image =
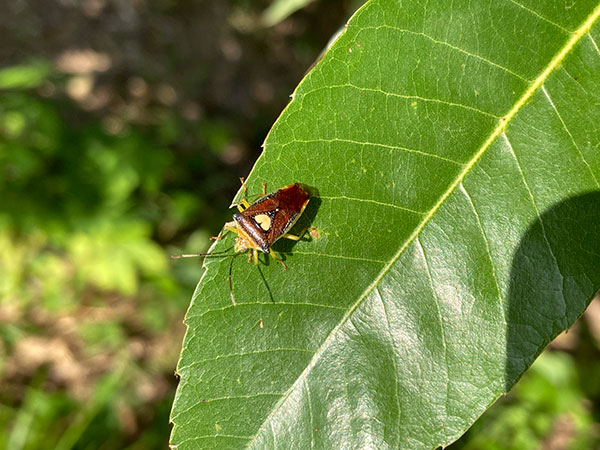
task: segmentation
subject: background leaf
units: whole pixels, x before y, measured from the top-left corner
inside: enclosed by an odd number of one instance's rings
[[[272,26],[279,23],[296,11],[308,5],[313,0],[276,0],[263,12],[262,21],[265,26]]]
[[[413,2],[371,1],[357,12],[345,32],[297,88],[292,101],[270,133],[249,182],[250,192],[258,192],[264,180],[271,190],[298,180],[319,190],[299,224],[317,226],[318,238],[292,245],[279,241],[274,248],[287,252],[288,273],[269,263],[255,268],[235,259],[233,277],[238,307],[232,307],[227,290],[228,260],[209,260],[186,317],[188,329],[178,369],[181,379],[174,406],[172,443],[180,448],[432,448],[449,444],[459,437],[493,401],[510,388],[552,338],[574,322],[600,287],[599,262],[600,155],[599,146],[600,31],[597,24],[600,8],[596,2]],[[231,236],[217,247],[223,250],[232,244]]]
[[[42,61],[35,61],[27,65],[7,67],[0,69],[0,89],[26,89],[39,86],[47,79],[51,71],[49,65]]]

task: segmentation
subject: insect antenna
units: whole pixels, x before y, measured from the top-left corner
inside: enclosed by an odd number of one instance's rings
[[[189,254],[171,255],[172,260],[173,259],[185,258],[202,257],[214,257],[212,256],[218,257],[235,256],[230,254],[228,256],[226,253],[233,249],[233,246],[221,251],[217,252],[205,253],[193,254]]]
[[[233,247],[233,246],[223,251],[208,253],[192,254],[188,254],[172,255],[171,258],[176,259],[182,258],[205,257],[231,257],[231,261],[229,266],[228,275],[229,290],[230,296],[233,306],[237,306],[233,292],[232,275],[232,270],[234,258],[241,253],[227,254]]]

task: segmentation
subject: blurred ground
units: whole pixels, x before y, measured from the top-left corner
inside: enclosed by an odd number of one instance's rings
[[[0,17],[0,295],[0,449],[166,448],[170,429],[168,417],[176,383],[173,375],[184,331],[182,320],[201,270],[199,261],[169,261],[168,254],[203,251],[230,215],[227,205],[260,152],[260,145],[293,90],[329,40],[350,15],[357,3],[347,0],[317,1],[272,28],[261,27],[259,18],[269,1],[215,0],[20,0],[3,2]],[[562,350],[523,378],[526,383],[492,409],[457,445],[472,448],[523,448],[522,443],[550,448],[589,448],[598,444],[600,411],[599,312],[597,304],[576,327],[554,345]],[[497,447],[497,442],[508,442],[507,429],[515,444]],[[531,424],[523,432],[524,416]]]
[[[170,430],[168,416],[176,383],[174,372],[184,331],[182,319],[201,271],[199,261],[169,261],[168,254],[206,250],[209,240],[230,216],[229,203],[260,152],[261,143],[295,87],[331,37],[352,13],[349,1],[317,2],[271,28],[261,27],[259,18],[269,2],[227,1],[21,0],[3,2],[0,17],[0,280],[0,446],[12,449],[89,448],[166,448]]]

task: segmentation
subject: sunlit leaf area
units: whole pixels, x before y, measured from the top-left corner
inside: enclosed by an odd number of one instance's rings
[[[323,448],[588,449],[600,447],[600,301],[592,299],[600,286],[600,123],[600,6],[591,1],[402,1],[210,0],[202,2],[93,0],[4,2],[0,20],[0,450],[151,449]],[[211,251],[232,254],[233,235],[214,243],[240,194],[240,177],[246,178],[249,199],[297,181],[309,185],[313,197],[294,229],[311,228],[298,242],[279,240],[274,245],[288,269],[262,254],[256,267],[245,257],[171,259],[172,255]]]

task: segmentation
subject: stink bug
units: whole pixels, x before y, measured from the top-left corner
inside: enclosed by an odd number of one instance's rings
[[[309,202],[310,196],[306,187],[298,183],[291,184],[267,195],[263,184],[263,192],[260,198],[251,204],[244,198],[236,205],[238,213],[233,214],[233,221],[226,223],[222,229],[226,232],[232,232],[237,235],[234,246],[234,255],[248,251],[248,261],[258,265],[258,251],[270,255],[287,270],[285,263],[282,259],[278,257],[271,247],[278,239],[283,238],[298,241],[305,230],[299,235],[294,235],[287,233],[297,221]],[[229,269],[229,280],[230,296],[233,304],[236,305],[233,293],[232,280],[231,274],[233,262],[233,257]],[[210,256],[210,254],[196,254],[192,255],[178,255],[173,258],[201,256]],[[241,178],[244,195],[246,191],[246,186]],[[221,240],[223,234],[213,239]]]
[[[287,233],[297,221],[309,202],[310,196],[303,186],[298,183],[294,183],[265,196],[265,188],[263,184],[263,196],[251,205],[244,198],[237,206],[239,212],[233,215],[234,221],[225,224],[224,229],[237,234],[234,251],[238,253],[249,250],[249,260],[253,259],[255,265],[258,264],[258,251],[269,254],[277,261],[281,263],[286,267],[282,260],[277,258],[276,254],[271,248],[272,244],[282,237],[294,240],[299,240],[300,236],[291,235]]]

